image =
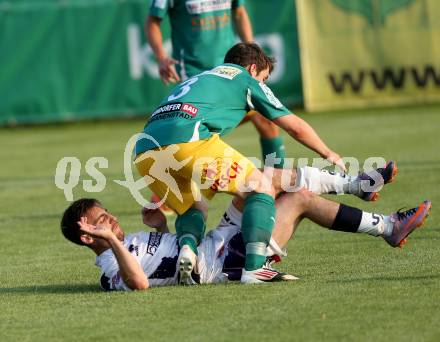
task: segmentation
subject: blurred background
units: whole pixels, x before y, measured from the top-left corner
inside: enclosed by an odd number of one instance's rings
[[[254,0],[245,2],[253,25],[256,41],[279,61],[269,83],[278,97],[289,107],[304,107],[309,111],[346,108],[436,102],[440,102],[440,2],[435,0],[296,0]],[[0,125],[7,125],[55,122],[83,119],[143,116],[151,112],[169,90],[159,80],[155,58],[146,40],[143,27],[149,8],[149,0],[0,0]],[[172,49],[167,33],[169,24],[164,22],[166,47]]]
[[[283,103],[307,119],[334,151],[362,162],[373,156],[396,160],[399,166],[397,181],[381,190],[381,201],[365,203],[354,197],[338,196],[331,199],[372,212],[388,214],[402,207],[411,208],[429,198],[434,208],[423,229],[414,233],[404,250],[392,249],[379,238],[329,232],[308,221],[303,222],[288,246],[289,256],[279,268],[302,278],[297,283],[251,288],[236,284],[196,287],[169,287],[142,293],[102,293],[99,288],[99,274],[90,251],[68,243],[59,232],[60,218],[69,201],[54,177],[65,156],[72,160],[63,179],[75,198],[92,197],[100,199],[128,233],[145,229],[140,220],[140,206],[128,190],[114,181],[125,179],[124,147],[131,136],[141,131],[150,113],[170,89],[159,80],[155,58],[142,29],[151,0],[0,0],[0,275],[0,341],[236,341],[440,341],[439,308],[440,288],[440,219],[436,209],[440,199],[440,159],[439,155],[440,99],[440,0],[247,0],[245,4],[252,21],[255,38],[278,62],[268,84]],[[260,156],[256,129],[248,123],[224,138],[226,142],[247,156]],[[216,226],[231,198],[221,194],[212,201],[207,228]],[[283,134],[287,157],[311,159],[318,156]],[[171,49],[168,21],[164,23],[166,46]],[[168,225],[174,230],[172,218]]]

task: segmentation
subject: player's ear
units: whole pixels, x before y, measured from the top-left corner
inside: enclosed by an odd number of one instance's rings
[[[255,64],[251,64],[246,67],[246,68],[251,75],[253,77],[257,76],[258,72],[257,74],[257,65]]]
[[[91,245],[94,241],[93,237],[90,237],[92,236],[86,234],[82,234],[81,236],[80,234],[80,238],[82,242],[86,245]]]

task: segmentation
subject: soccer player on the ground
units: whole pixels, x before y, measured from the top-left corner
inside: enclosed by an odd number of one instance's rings
[[[144,129],[144,138],[138,140],[135,151],[136,157],[135,162],[140,174],[148,181],[150,189],[178,213],[176,228],[180,248],[179,261],[181,283],[192,282],[191,273],[196,262],[197,246],[204,235],[206,206],[194,192],[198,187],[205,198],[210,199],[219,191],[237,195],[245,200],[242,227],[243,237],[246,247],[246,261],[242,278],[242,282],[252,282],[267,259],[265,253],[273,229],[275,213],[274,190],[269,179],[245,157],[222,141],[220,137],[234,129],[250,109],[255,109],[282,128],[295,139],[321,156],[345,170],[342,158],[324,143],[311,126],[285,108],[264,83],[273,67],[273,62],[257,44],[238,43],[226,53],[224,64],[189,79],[176,87],[152,114]],[[171,176],[179,187],[172,190],[165,180]],[[180,168],[169,168],[171,154]],[[202,187],[210,180],[214,183],[207,189]],[[198,185],[194,178],[197,173]],[[158,172],[162,167],[163,173]]]
[[[165,84],[183,81],[202,72],[210,69],[222,63],[225,54],[235,43],[234,29],[242,42],[248,43],[253,41],[252,26],[244,4],[244,0],[195,1],[191,0],[154,0],[151,4],[150,11],[145,26],[145,31],[150,45],[157,59],[160,77]],[[253,122],[260,136],[260,142],[264,161],[266,155],[274,153],[279,160],[274,166],[282,168],[284,160],[284,146],[277,126],[256,112],[251,110],[247,118]],[[161,27],[161,22],[168,15],[171,27],[172,57],[168,56],[167,52],[164,48]]]
[[[108,290],[139,290],[154,286],[177,285],[179,274],[177,268],[178,248],[176,235],[168,233],[166,219],[159,209],[142,209],[143,223],[158,230],[158,232],[140,232],[125,236],[118,223],[117,218],[107,211],[96,199],[80,199],[71,204],[66,210],[61,221],[61,228],[65,237],[76,244],[88,246],[96,253],[96,264],[101,270],[101,286]],[[429,212],[432,203],[425,201],[419,206],[404,212],[397,212],[388,216],[365,212],[358,209],[322,198],[302,188],[299,192],[283,193],[276,200],[277,213],[275,229],[266,252],[265,266],[258,272],[258,280],[252,283],[261,283],[271,281],[296,280],[296,277],[275,271],[271,266],[272,262],[279,261],[282,256],[287,256],[284,248],[303,218],[308,218],[321,226],[336,230],[348,232],[362,232],[375,236],[382,236],[391,247],[403,246],[407,237],[416,228],[422,225]],[[241,228],[243,201],[236,196],[226,211],[217,228],[209,232],[199,245],[198,274],[192,274],[198,283],[216,283],[228,280],[239,280],[245,263],[245,247]]]

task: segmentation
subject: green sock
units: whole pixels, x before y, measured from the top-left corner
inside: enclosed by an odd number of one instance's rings
[[[181,247],[185,245],[188,245],[193,251],[196,255],[198,255],[197,244],[194,236],[189,234],[184,235],[179,241],[179,246]]]
[[[178,216],[175,223],[177,239],[178,239],[179,245],[181,247],[186,244],[198,255],[197,246],[200,242],[204,235],[205,229],[205,220],[202,212],[197,209],[191,208],[183,214]]]
[[[254,270],[263,266],[266,260],[266,248],[270,241],[271,235],[275,221],[275,201],[271,196],[261,193],[253,193],[246,198],[243,212],[242,223],[242,230],[243,238],[246,248],[246,253],[245,270]]]
[[[265,243],[255,242],[254,243],[250,243],[246,244],[246,254],[245,269],[249,271],[250,270],[254,270],[260,268],[265,264],[266,260],[266,247],[267,247]]]
[[[270,154],[275,153],[275,157],[281,159],[281,161],[277,163],[273,164],[275,168],[283,168],[285,155],[285,149],[282,138],[279,135],[278,137],[270,138],[260,138],[260,143],[262,148],[263,160],[264,161],[266,160],[266,156]]]

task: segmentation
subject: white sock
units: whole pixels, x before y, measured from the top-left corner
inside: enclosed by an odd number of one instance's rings
[[[345,174],[330,172],[326,170],[306,166],[297,168],[296,188],[304,188],[316,194],[348,194],[361,195],[360,183],[357,179],[357,177],[353,177]]]
[[[390,216],[386,216],[374,213],[370,213],[363,211],[362,214],[362,218],[357,232],[367,233],[367,234],[375,236],[391,236],[393,228],[393,224],[391,221]]]

